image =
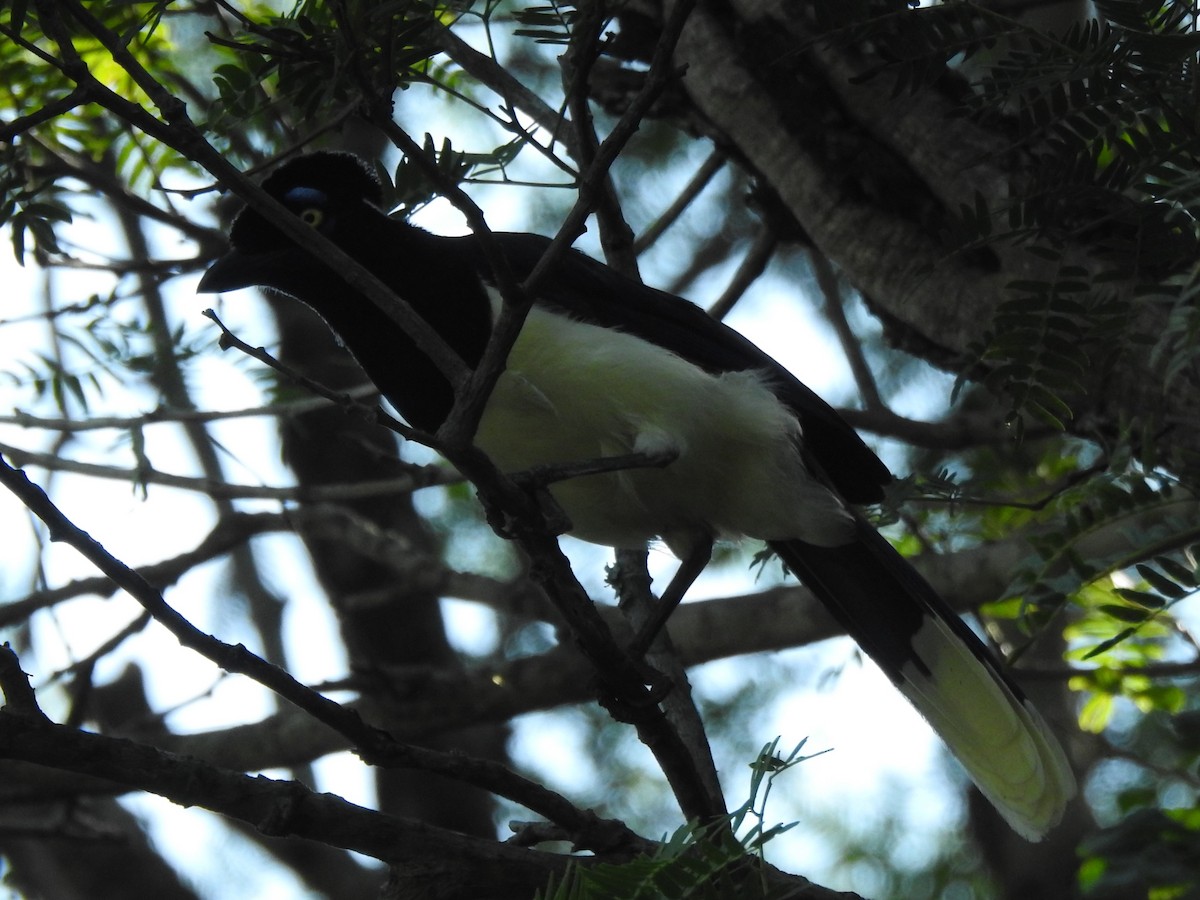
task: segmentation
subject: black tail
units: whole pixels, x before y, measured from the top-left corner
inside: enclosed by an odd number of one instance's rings
[[[1076,792],[1075,780],[1062,748],[1038,713],[1006,676],[984,644],[892,546],[871,525],[859,520],[854,543],[830,548],[794,541],[771,542],[772,549],[817,597],[938,733],[980,789],[1016,831],[1029,840],[1039,840],[1061,817],[1066,803]]]

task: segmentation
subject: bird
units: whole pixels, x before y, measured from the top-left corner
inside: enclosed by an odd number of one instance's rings
[[[708,562],[715,539],[761,539],[818,599],[939,735],[979,789],[1019,835],[1036,842],[1058,823],[1077,789],[1070,763],[1053,731],[977,635],[869,522],[860,507],[879,502],[893,476],[887,467],[835,410],[752,342],[689,301],[643,284],[571,248],[539,282],[527,316],[480,418],[474,442],[504,472],[638,454],[668,458],[667,465],[588,474],[556,482],[547,488],[579,539],[616,548],[637,548],[657,539],[681,559],[682,589]],[[504,300],[482,237],[434,235],[384,210],[382,186],[370,164],[353,154],[322,150],[286,160],[261,183],[266,193],[369,270],[419,315],[470,368],[478,365]],[[297,299],[317,312],[408,425],[433,434],[451,413],[455,394],[446,376],[397,323],[326,263],[298,246],[257,210],[246,207],[230,226],[229,249],[209,266],[197,288],[203,294],[256,286]],[[532,234],[495,232],[487,236],[517,281],[525,280],[548,248],[550,239]]]

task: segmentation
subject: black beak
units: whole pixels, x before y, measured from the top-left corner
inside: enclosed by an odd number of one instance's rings
[[[202,278],[197,287],[197,293],[213,293],[231,291],[255,285],[271,285],[277,272],[291,270],[295,260],[295,252],[287,249],[263,253],[247,254],[232,248],[212,264]]]

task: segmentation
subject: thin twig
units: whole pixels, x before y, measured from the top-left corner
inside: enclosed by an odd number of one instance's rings
[[[642,120],[663,91],[681,72],[673,63],[674,48],[697,0],[683,0],[673,7],[655,50],[642,87],[609,134],[597,149],[595,157],[580,183],[578,200],[564,220],[550,245],[524,283],[524,289],[532,295],[567,249],[583,231],[586,218],[592,211],[600,181],[604,178],[619,154],[639,128]]]
[[[36,127],[45,122],[65,114],[87,102],[85,92],[77,87],[68,94],[57,100],[47,102],[32,113],[12,120],[0,126],[0,143],[11,143],[14,138]],[[0,33],[12,41],[15,36],[9,28],[0,25]]]
[[[743,259],[736,273],[717,300],[713,302],[708,311],[711,316],[719,320],[724,319],[753,283],[763,274],[778,244],[778,238],[775,232],[770,226],[765,226],[762,230]]]
[[[382,112],[376,112],[376,122],[406,157],[421,167],[443,197],[449,200],[465,217],[494,276],[503,301],[503,308],[495,323],[478,365],[455,383],[455,402],[450,414],[438,429],[437,445],[443,449],[450,446],[468,446],[473,439],[485,406],[502,372],[509,353],[517,338],[531,305],[526,291],[517,282],[506,259],[494,240],[482,211],[458,185],[453,183],[412,137]]]
[[[599,227],[601,248],[608,265],[628,277],[640,281],[637,254],[633,250],[634,234],[624,216],[609,167],[600,172],[594,169],[599,143],[590,107],[589,92],[590,75],[600,50],[600,41],[605,22],[605,10],[602,3],[584,5],[571,33],[569,45],[561,60],[566,99],[576,140],[577,156],[582,169],[588,172],[595,185],[593,208]]]
[[[258,535],[274,532],[299,532],[353,544],[358,554],[390,568],[407,584],[424,588],[449,596],[494,604],[496,596],[510,597],[519,589],[484,576],[448,569],[439,561],[416,552],[403,540],[351,511],[345,505],[308,503],[281,513],[234,513],[218,520],[209,533],[193,548],[168,559],[140,567],[138,571],[144,579],[161,590],[176,583],[184,574],[199,565],[221,556]],[[104,575],[76,579],[59,587],[41,590],[0,605],[0,629],[20,623],[39,610],[82,596],[109,597],[117,591],[117,586]]]
[[[662,235],[686,210],[724,166],[727,159],[726,153],[721,150],[714,150],[704,161],[677,197],[634,242],[634,252],[639,256],[652,246]]]
[[[543,486],[566,480],[587,476],[643,468],[664,468],[679,458],[675,450],[655,453],[644,453],[640,452],[592,459],[539,465],[517,473],[510,473],[509,477],[521,484]]]
[[[815,249],[810,255],[810,263],[823,298],[823,307],[827,318],[835,330],[852,371],[861,398],[866,409],[873,410],[886,408],[878,389],[874,376],[863,354],[862,343],[853,333],[846,318],[842,295],[833,266],[824,255]]]
[[[66,472],[90,477],[127,482],[131,485],[157,485],[196,492],[226,499],[252,499],[314,503],[344,501],[369,497],[409,494],[423,487],[461,482],[461,476],[437,467],[423,467],[413,474],[394,478],[342,484],[284,487],[239,484],[212,480],[207,478],[182,476],[166,473],[145,465],[128,468],[72,460],[53,453],[31,451],[0,442],[0,451],[19,467],[32,466],[51,472]]]
[[[569,155],[578,159],[573,134],[567,129],[561,128],[563,118],[561,113],[553,109],[490,56],[476,50],[449,28],[441,27],[435,34],[434,39],[442,48],[463,70],[498,94],[510,110],[514,107],[520,108],[545,130],[561,138]],[[568,170],[549,149],[538,147],[557,167]],[[512,126],[518,125],[514,117]]]
[[[178,409],[162,406],[137,416],[96,416],[80,419],[36,416],[19,410],[10,415],[0,415],[0,424],[10,425],[26,429],[41,429],[75,433],[103,430],[127,431],[144,428],[152,424],[171,424],[183,422],[195,422],[206,423],[238,419],[264,417],[287,419],[342,405],[340,401],[322,397],[309,397],[296,400],[232,410],[202,410]],[[365,384],[343,392],[343,396],[353,402],[379,394],[375,385]]]
[[[391,430],[402,437],[437,448],[437,442],[433,436],[405,424],[386,413],[382,408],[360,403],[352,399],[347,393],[330,389],[270,355],[263,347],[255,347],[242,340],[226,327],[212,308],[203,310],[202,315],[214,322],[221,331],[220,345],[222,349],[234,348],[279,372],[291,381],[307,390],[358,414],[366,419]]]
[[[1121,668],[1101,667],[1090,669],[1085,666],[1075,667],[1068,666],[1060,667],[1039,666],[1021,667],[1016,670],[1021,680],[1056,681],[1066,681],[1078,678],[1087,680],[1094,674],[1104,674],[1106,691],[1111,690],[1107,680],[1109,676],[1154,679],[1193,678],[1200,674],[1200,659],[1191,661],[1172,663],[1153,663],[1141,666],[1132,664]]]

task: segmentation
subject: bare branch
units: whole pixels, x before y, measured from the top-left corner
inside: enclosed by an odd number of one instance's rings
[[[635,241],[634,252],[639,255],[649,249],[684,212],[728,162],[726,154],[720,150],[714,150],[704,161],[681,192]]]
[[[357,712],[326,698],[296,681],[289,673],[265,661],[240,645],[231,646],[199,630],[167,604],[160,593],[138,573],[109,554],[98,542],[71,522],[28,477],[0,459],[0,481],[48,526],[52,540],[67,542],[133,597],[181,642],[227,671],[246,675],[350,739],[359,755],[374,765],[426,769],[508,796],[566,826],[585,833],[594,819],[577,809],[563,798],[499,765],[398,743],[384,732],[365,723]]]
[[[129,431],[141,429],[150,424],[190,422],[206,423],[244,418],[264,417],[291,418],[313,411],[343,404],[342,399],[357,401],[377,395],[378,391],[373,385],[367,384],[338,395],[338,399],[315,397],[235,410],[215,410],[179,409],[161,406],[138,416],[96,416],[81,418],[69,418],[36,416],[19,410],[10,415],[0,415],[0,423],[28,429],[42,429],[68,433],[78,433],[106,429]]]
[[[53,472],[66,472],[104,479],[123,481],[133,485],[154,484],[202,493],[214,498],[231,499],[263,499],[285,501],[333,502],[361,497],[408,493],[426,486],[460,482],[461,478],[436,466],[414,467],[413,475],[379,481],[355,482],[342,485],[328,485],[276,487],[215,482],[205,478],[181,476],[162,472],[147,465],[128,469],[67,459],[58,454],[36,452],[0,443],[0,452],[11,459],[17,467],[35,466]]]
[[[240,820],[271,836],[301,836],[420,871],[422,879],[441,886],[424,897],[485,896],[499,898],[527,898],[532,890],[546,883],[552,871],[561,875],[570,858],[509,846],[364,809],[332,795],[314,793],[297,782],[245,775],[133,742],[73,730],[32,716],[20,715],[7,708],[0,712],[0,756],[112,780],[125,786],[154,793],[183,806],[197,806]]]

